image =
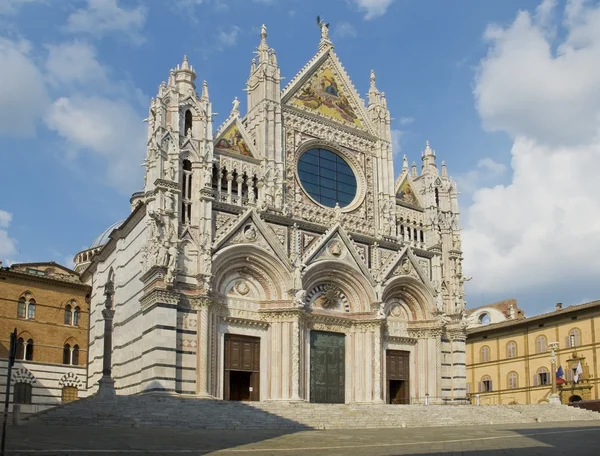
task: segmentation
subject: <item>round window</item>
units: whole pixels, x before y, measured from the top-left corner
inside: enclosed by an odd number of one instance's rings
[[[298,176],[305,191],[316,201],[325,206],[334,208],[337,202],[341,208],[349,205],[355,199],[357,188],[357,182],[356,177],[350,166],[342,157],[327,149],[310,149],[302,154],[298,163]]]

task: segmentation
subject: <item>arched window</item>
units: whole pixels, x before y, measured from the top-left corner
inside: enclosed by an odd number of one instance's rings
[[[489,314],[487,313],[482,313],[479,317],[479,323],[483,325],[486,325],[491,323],[491,318]]]
[[[507,348],[506,346],[507,352],[507,358],[515,358],[518,356],[517,353],[517,345],[515,341],[511,341],[507,343]]]
[[[74,365],[79,365],[79,346],[75,344],[72,350],[71,364]]]
[[[20,337],[17,339],[15,359],[20,360],[24,360],[25,358],[25,343],[23,338],[21,337]]]
[[[24,359],[28,361],[32,361],[33,360],[34,352],[34,343],[32,338],[28,339],[26,344],[25,347],[25,355]]]
[[[27,313],[26,312],[26,302],[24,297],[21,297],[18,302],[18,318],[26,318]]]
[[[517,373],[513,371],[508,374],[508,388],[510,389],[514,389],[518,388],[518,375]]]
[[[536,338],[536,353],[543,353],[547,352],[547,340],[546,336],[542,335],[541,335]]]
[[[66,343],[63,347],[63,364],[70,365],[71,363],[71,349],[70,344]]]
[[[486,375],[484,376],[483,376],[479,386],[479,391],[482,392],[491,392],[492,390],[492,381],[490,376]]]
[[[191,209],[192,203],[191,199],[192,195],[192,165],[189,160],[185,159],[182,163],[181,183],[182,187],[182,192],[181,219],[182,223],[191,223]]]
[[[192,126],[192,114],[190,110],[186,110],[185,115],[185,124],[184,133],[187,137],[189,131],[190,132],[191,132]]]
[[[73,325],[75,326],[79,326],[80,316],[80,307],[78,306],[74,308],[73,315]]]
[[[439,197],[439,193],[438,188],[435,188],[435,199],[436,205],[438,208],[440,204]]]
[[[32,385],[27,383],[19,382],[14,385],[13,402],[17,404],[32,404]]]
[[[70,304],[68,304],[65,306],[64,317],[64,324],[69,325],[71,325],[72,319],[72,309]]]
[[[64,386],[62,389],[62,402],[65,403],[73,401],[78,399],[78,391],[76,387],[72,386]]]
[[[490,359],[490,350],[488,346],[482,346],[480,350],[480,362],[488,362]]]
[[[567,342],[567,347],[572,348],[579,347],[582,343],[581,332],[578,328],[574,328],[569,331],[568,341]]]
[[[35,317],[35,312],[36,308],[35,301],[36,300],[30,299],[27,306],[27,319],[34,319]]]
[[[551,384],[550,374],[547,368],[546,367],[542,367],[538,369],[534,379],[534,386],[549,385]]]

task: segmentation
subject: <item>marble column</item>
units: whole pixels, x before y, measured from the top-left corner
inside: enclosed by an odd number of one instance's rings
[[[98,396],[105,397],[115,396],[114,380],[112,377],[112,338],[114,311],[113,307],[114,291],[114,284],[110,276],[104,287],[105,303],[105,309],[101,310],[104,318],[104,330],[103,374],[99,382]]]

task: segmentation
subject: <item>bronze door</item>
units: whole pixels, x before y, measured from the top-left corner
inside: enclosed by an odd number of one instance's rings
[[[409,370],[410,352],[406,351],[392,350],[386,350],[386,373],[387,395],[387,402],[390,404],[410,404],[409,387]]]
[[[224,400],[260,401],[259,387],[260,385],[260,339],[255,337],[244,336],[232,334],[225,334],[224,382]]]
[[[310,401],[316,403],[345,403],[345,334],[315,331],[311,331],[310,340]]]

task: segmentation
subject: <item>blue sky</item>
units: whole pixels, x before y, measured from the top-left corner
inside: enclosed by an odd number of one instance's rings
[[[147,104],[169,72],[186,54],[198,73],[198,81],[207,80],[218,125],[228,116],[234,95],[244,102],[244,87],[262,23],[267,24],[269,45],[276,50],[285,85],[317,50],[319,34],[315,19],[318,13],[329,23],[335,50],[363,98],[368,91],[370,69],[376,70],[378,89],[385,91],[393,118],[397,174],[404,154],[417,163],[427,139],[459,184],[466,273],[474,278],[467,285],[469,307],[514,296],[529,315],[553,308],[555,302],[578,303],[600,297],[597,278],[600,271],[600,207],[596,197],[595,172],[600,154],[600,10],[597,1],[509,0],[495,1],[463,0],[175,0],[168,2],[127,0],[0,0],[0,140],[0,167],[4,192],[0,193],[0,259],[10,262],[53,260],[65,264],[109,225],[128,216],[130,194],[141,188]]]

